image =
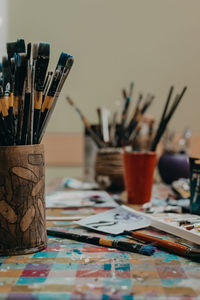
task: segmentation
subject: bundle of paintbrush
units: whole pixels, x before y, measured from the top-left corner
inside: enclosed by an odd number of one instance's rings
[[[24,39],[19,39],[15,42],[11,42],[7,43],[7,56],[2,57],[2,64],[0,67],[0,145],[19,145],[36,144],[40,143],[44,134],[62,88],[65,81],[73,64],[73,57],[66,53],[62,52],[60,56],[54,72],[48,71],[48,67],[50,58],[50,44],[43,42],[25,45]]]
[[[69,104],[73,106],[80,117],[91,137],[99,148],[110,147],[120,147],[130,145],[132,145],[139,127],[147,110],[150,106],[155,96],[149,93],[144,99],[142,94],[139,94],[138,100],[132,113],[130,117],[128,117],[130,108],[130,103],[132,99],[133,89],[134,84],[131,81],[128,93],[124,88],[122,91],[123,98],[122,111],[120,112],[116,110],[110,118],[111,113],[108,109],[104,108],[97,108],[98,122],[98,131],[94,131],[91,124],[88,120],[80,110],[74,103],[70,97],[66,97]]]

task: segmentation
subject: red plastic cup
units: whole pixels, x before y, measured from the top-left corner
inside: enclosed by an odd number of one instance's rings
[[[154,171],[156,163],[156,152],[123,152],[123,167],[125,186],[127,193],[128,199],[128,203],[133,204],[143,204],[150,201],[151,197],[153,182]]]

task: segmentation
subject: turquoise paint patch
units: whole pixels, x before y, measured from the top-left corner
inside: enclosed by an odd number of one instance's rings
[[[46,258],[50,258],[57,257],[58,253],[56,252],[37,252],[39,253],[35,253],[33,256],[33,257],[38,258],[44,258],[42,257]]]
[[[116,264],[115,266],[115,270],[128,271],[130,271],[130,264]]]
[[[125,295],[121,297],[123,298],[121,299],[128,300],[134,300],[134,296],[129,295]],[[138,297],[138,299],[139,299],[139,298]]]
[[[79,249],[75,249],[72,251],[81,255],[82,253]]]
[[[112,267],[112,265],[110,264],[104,264],[104,270],[106,270],[110,271]]]
[[[119,259],[125,259],[129,260],[131,258],[130,254],[129,254],[126,252],[106,252],[105,257],[106,258],[117,259],[121,260]]]
[[[102,300],[106,300],[111,299],[109,295],[103,294],[102,296]]]
[[[19,285],[33,284],[37,284],[45,282],[46,278],[47,277],[20,277],[17,282],[16,284]]]

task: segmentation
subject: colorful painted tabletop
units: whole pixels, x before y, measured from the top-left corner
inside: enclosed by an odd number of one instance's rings
[[[172,300],[181,299],[187,300],[200,299],[200,263],[194,262],[189,260],[163,251],[157,250],[153,256],[146,256],[134,253],[120,251],[113,249],[77,242],[71,240],[48,237],[48,247],[43,251],[28,255],[5,257],[0,257],[0,299],[16,299],[20,300],[27,299],[55,300],[59,299],[68,300],[78,299],[105,300],[109,299],[138,300],[146,299],[157,300],[161,300],[168,299]],[[80,209],[47,209],[47,215],[62,216],[71,216],[79,214],[85,216],[99,212],[103,210],[102,208],[84,208]],[[61,221],[47,222],[47,227],[60,227],[72,230],[75,232],[86,232],[85,229],[81,229],[75,224],[71,222]]]

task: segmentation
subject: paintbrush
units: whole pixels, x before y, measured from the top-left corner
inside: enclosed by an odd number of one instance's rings
[[[109,119],[108,121],[109,115],[110,113],[108,109],[104,108],[102,110],[102,126],[103,140],[106,146],[107,145],[108,145],[110,141],[109,130]]]
[[[12,85],[13,87],[12,81],[12,77],[10,65],[8,58],[5,55],[2,59],[3,87],[4,95],[1,99],[2,107],[2,112],[4,116],[4,120],[7,124],[6,125],[8,129],[9,141],[10,139],[10,144],[13,144],[13,138],[12,140],[13,134],[13,126],[14,122],[13,113],[13,98]]]
[[[144,245],[139,243],[135,243],[117,240],[118,239],[107,239],[100,237],[89,235],[81,235],[69,232],[65,232],[61,231],[47,229],[47,234],[51,236],[69,239],[85,243],[93,244],[94,245],[107,247],[116,249],[124,251],[127,251],[144,255],[149,255],[147,256],[153,255],[156,249],[154,246],[148,245]]]
[[[94,141],[98,147],[98,148],[102,148],[106,146],[105,144],[93,130],[92,131],[91,125],[90,123],[80,110],[77,106],[75,106],[73,101],[70,97],[66,97],[66,99],[70,105],[74,107],[75,110],[79,115],[85,126],[90,134],[91,137]]]
[[[56,92],[58,88],[62,75],[63,72],[66,65],[67,61],[70,56],[66,53],[62,52],[59,58],[57,65],[55,69],[51,83],[49,89],[45,98],[42,104],[41,111],[40,119],[39,132],[43,131],[42,130],[43,124],[46,117],[51,107],[55,97]],[[39,134],[40,137],[40,133]]]
[[[53,100],[48,108],[48,110],[42,125],[38,136],[38,142],[40,143],[43,137],[47,126],[52,114],[54,110],[59,96],[63,86],[68,76],[74,62],[74,60],[72,56],[67,54],[68,56],[66,63],[64,67],[65,68],[61,68],[62,72],[61,77],[58,84],[57,88],[54,95]]]
[[[31,93],[29,110],[28,127],[28,133],[27,140],[27,144],[32,144],[33,142],[33,132],[34,114],[34,93],[35,77],[36,63],[38,51],[38,43],[34,43],[32,49],[32,64],[31,81]]]
[[[123,128],[127,118],[129,106],[130,106],[130,101],[132,96],[134,84],[132,81],[130,85],[129,95],[128,96],[125,90],[123,90],[123,94],[125,101],[123,110],[121,120],[121,124],[122,128]]]
[[[60,79],[59,83],[52,102],[51,103],[49,107],[43,123],[40,130],[38,138],[38,142],[40,143],[42,139],[49,121],[52,114],[54,110],[59,96],[65,81],[66,81],[67,78],[72,67],[74,60],[72,56],[68,55],[68,58]]]
[[[136,106],[133,111],[132,116],[128,125],[126,128],[126,132],[128,136],[129,136],[132,131],[133,130],[135,126],[135,122],[136,118],[138,115],[140,110],[139,107],[140,109],[140,104],[142,100],[143,96],[140,92],[137,103],[136,102]]]
[[[9,134],[7,124],[4,119],[3,113],[4,114],[8,113],[7,112],[7,108],[5,113],[4,109],[5,109],[2,105],[2,101],[1,101],[4,96],[3,85],[3,79],[0,84],[0,136],[1,144],[4,145],[9,145],[10,143],[9,138]]]
[[[50,73],[49,71],[45,79],[44,85],[44,89],[42,102],[42,104],[47,94],[50,84],[53,73],[53,72],[50,71]]]
[[[14,134],[15,144],[20,144],[21,132],[22,121],[23,115],[23,98],[24,82],[26,75],[26,54],[20,54],[16,53],[14,54],[15,68],[15,72],[14,93],[14,98],[13,109],[15,121],[15,132]]]
[[[27,46],[27,70],[25,91],[24,102],[24,115],[22,129],[21,139],[21,143],[22,145],[26,145],[27,143],[28,131],[29,117],[29,113],[31,102],[31,68],[30,64],[31,48],[31,44],[30,42]]]
[[[165,111],[164,118],[162,119],[161,117],[161,121],[157,130],[151,146],[151,151],[155,151],[158,144],[162,136],[166,129],[167,125],[169,122],[175,111],[183,96],[187,88],[186,86],[185,86],[182,91],[180,95],[178,94],[176,95],[173,103],[170,110],[169,111],[167,115]],[[165,105],[164,112],[167,105],[168,106],[166,103]],[[167,102],[169,101],[167,98]],[[168,97],[169,99],[169,96]]]
[[[113,115],[113,119],[110,127],[110,141],[113,147],[117,146],[116,145],[116,135],[117,119],[117,112],[115,111]]]
[[[102,126],[103,128],[102,123],[102,113],[101,108],[98,107],[97,110],[98,121],[99,129],[100,136],[102,139]]]
[[[43,96],[45,79],[48,66],[49,62],[50,50],[50,44],[48,43],[40,42],[39,47],[38,45],[38,50],[35,69],[35,81],[34,102],[34,114],[33,135],[33,144],[36,144],[38,139],[39,123],[41,111],[42,102]]]
[[[167,251],[171,253],[173,253],[192,259],[200,259],[200,249],[192,247],[188,245],[185,245],[181,243],[175,242],[165,238],[160,238],[151,234],[146,233],[145,231],[140,230],[138,231],[126,232],[127,235],[129,235],[138,240],[153,243],[157,247]]]

